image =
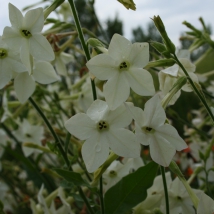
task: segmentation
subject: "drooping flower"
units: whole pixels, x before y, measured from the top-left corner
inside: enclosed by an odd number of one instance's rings
[[[113,152],[120,156],[125,157],[140,157],[140,144],[136,142],[134,134],[130,131],[124,128],[130,124],[132,119],[129,113],[126,109],[124,105],[122,105],[113,111],[110,110],[106,102],[99,100],[95,100],[92,104],[88,109],[86,114],[82,113],[79,113],[69,119],[65,124],[66,129],[73,135],[81,140],[85,140],[85,141],[82,147],[82,154],[86,167],[89,172],[93,172],[100,166],[104,163],[107,158],[109,154],[109,146]]]
[[[179,135],[174,127],[168,124],[165,124],[166,119],[166,115],[164,110],[161,105],[160,100],[158,94],[146,102],[144,111],[137,107],[128,107],[132,114],[135,121],[135,125],[136,141],[144,145],[150,145],[150,150],[151,158],[157,163],[165,167],[169,166],[170,163],[177,150],[180,151],[188,147],[187,145]]]
[[[179,66],[179,65],[176,64],[172,66],[160,71],[158,74],[160,86],[160,89],[165,96],[169,91],[170,91],[177,80],[180,77],[185,75],[183,71]],[[196,74],[194,73],[195,71],[196,66],[190,62],[190,54],[188,50],[180,50],[176,54],[182,64],[188,73],[190,77],[194,82],[198,82],[198,79]],[[178,91],[171,100],[170,103],[171,104],[173,105],[179,97],[181,93],[182,92]],[[191,86],[187,81],[187,84],[182,87],[182,90],[187,92],[191,92],[192,90]]]
[[[22,63],[26,66],[29,73],[31,73],[31,55],[38,60],[47,61],[52,61],[54,58],[54,53],[50,44],[47,40],[41,33],[44,23],[44,18],[43,9],[41,8],[30,10],[26,13],[24,17],[23,16],[20,10],[19,10],[13,5],[9,2],[9,16],[12,27],[4,27],[3,37],[2,39],[6,41],[10,46],[17,50],[20,54],[21,59]]]
[[[14,86],[16,94],[18,99],[21,103],[25,103],[27,100],[33,93],[35,89],[36,85],[35,81],[36,81],[42,84],[49,84],[59,80],[59,77],[57,76],[55,71],[53,67],[50,63],[46,62],[40,62],[42,61],[38,62],[35,62],[35,67],[34,65],[33,71],[31,75],[30,76],[28,72],[23,72],[15,75],[14,82]]]
[[[155,92],[153,81],[151,74],[147,71],[143,69],[149,61],[149,47],[148,43],[135,43],[133,44],[128,40],[122,36],[115,34],[112,39],[109,46],[108,53],[101,54],[94,57],[86,64],[89,69],[91,73],[101,80],[108,80],[104,87],[104,95],[107,103],[110,109],[114,110],[124,102],[126,101],[130,93],[130,86],[133,91],[142,96],[152,96]]]
[[[1,35],[0,37],[0,89],[1,89],[12,79],[13,73],[14,71],[20,73],[20,72],[24,72],[26,69],[26,68],[21,62],[19,54],[12,49],[8,47],[8,45],[3,41]]]

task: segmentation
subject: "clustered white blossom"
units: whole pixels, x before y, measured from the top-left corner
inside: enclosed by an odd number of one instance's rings
[[[110,154],[114,153],[119,156],[121,160],[113,160],[103,174],[104,192],[108,190],[124,177],[128,175],[144,165],[141,155],[143,149],[148,147],[151,160],[164,167],[168,167],[173,159],[183,159],[181,169],[202,167],[205,169],[196,175],[200,185],[204,185],[203,181],[214,182],[214,173],[211,169],[214,164],[212,151],[205,161],[195,164],[200,161],[198,149],[205,153],[205,149],[201,149],[202,142],[197,143],[192,138],[188,148],[186,141],[182,139],[177,131],[169,122],[161,102],[161,97],[169,93],[178,79],[185,74],[178,64],[160,70],[158,76],[160,92],[155,91],[152,75],[145,68],[149,62],[149,43],[132,43],[121,35],[114,34],[107,49],[90,59],[86,64],[91,75],[102,83],[102,87],[95,86],[98,99],[93,100],[92,92],[89,78],[85,78],[76,91],[71,85],[67,87],[69,94],[68,98],[75,97],[76,101],[72,102],[73,110],[79,112],[69,119],[65,111],[58,126],[65,126],[66,130],[71,134],[74,141],[78,138],[81,149],[82,159],[89,173],[97,172],[107,160]],[[36,89],[36,83],[49,84],[61,80],[57,74],[62,75],[66,82],[69,82],[66,64],[74,61],[74,57],[67,53],[54,51],[50,43],[42,34],[44,22],[44,15],[42,7],[30,10],[24,15],[13,5],[9,2],[9,17],[12,27],[5,27],[3,33],[0,37],[0,90],[12,82],[18,101],[23,104],[29,99]],[[170,214],[210,214],[214,213],[214,201],[201,191],[194,190],[200,200],[196,211],[186,189],[177,177],[172,181],[170,173],[166,173],[166,181],[168,189]],[[51,199],[44,196],[44,186],[42,185],[38,195],[38,205],[31,198],[30,205],[33,213],[55,214],[74,213],[70,206],[61,186],[51,194]],[[162,176],[157,176],[154,180],[153,185],[147,191],[147,198],[133,209],[135,214],[152,214],[158,212],[165,213],[166,209]],[[44,134],[44,127],[39,125],[32,125],[25,119],[21,122],[17,119],[18,128],[12,132],[16,139],[22,143],[21,148],[26,158],[37,152],[34,148],[26,147],[23,143],[30,143],[40,147]],[[196,67],[190,60],[190,53],[186,50],[178,50],[176,55],[194,83],[198,84],[198,78],[195,73]],[[147,96],[143,110],[131,103],[130,89],[139,96]],[[2,105],[4,112],[1,119],[2,123],[15,116],[9,110],[6,95],[4,93]],[[2,157],[8,140],[5,132],[0,129],[1,142],[0,147],[0,158]],[[59,13],[63,13],[65,21],[70,18],[70,6],[65,2]],[[180,89],[170,100],[169,105],[173,105],[181,94]],[[188,159],[186,153],[176,155],[176,151],[188,150],[193,159]],[[187,92],[191,92],[192,88],[188,81],[181,89]],[[59,91],[59,86],[51,86],[54,93],[58,95],[67,96]],[[55,206],[54,197],[59,197],[62,205],[58,210]],[[73,164],[74,172],[82,172],[84,167],[80,169],[80,165]],[[59,105],[64,105],[66,110],[71,106],[59,99]],[[196,126],[203,122],[203,117],[198,121],[192,122]],[[210,109],[214,114],[214,109],[211,105]],[[207,91],[213,92],[211,86]],[[54,114],[48,106],[48,111]],[[48,101],[53,98],[45,97]],[[191,130],[187,129],[187,136]]]
[[[55,58],[53,50],[49,42],[41,33],[44,23],[44,18],[43,9],[41,8],[30,10],[23,16],[22,14],[13,4],[9,3],[9,16],[12,27],[4,27],[3,35],[0,38],[0,88],[4,87],[8,84],[10,80],[14,80],[14,87],[18,99],[21,103],[25,103],[35,90],[35,82],[38,82],[42,84],[48,84],[59,80],[58,76],[56,75],[55,71],[50,63]]]

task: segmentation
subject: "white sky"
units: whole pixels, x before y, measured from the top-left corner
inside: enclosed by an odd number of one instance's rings
[[[131,29],[141,26],[145,28],[147,24],[154,15],[160,15],[165,25],[167,31],[169,35],[173,42],[177,45],[179,44],[179,40],[178,40],[180,33],[188,29],[181,23],[185,20],[189,22],[195,26],[201,28],[198,18],[201,16],[204,18],[205,22],[211,25],[213,32],[214,30],[214,20],[213,16],[214,8],[214,0],[185,0],[181,1],[169,0],[134,0],[137,7],[137,11],[128,10],[115,0],[95,0],[95,6],[98,16],[103,24],[106,19],[115,17],[116,13],[118,13],[119,18],[123,20],[124,31],[124,35],[129,39],[131,39]],[[6,26],[10,26],[8,15],[8,2],[10,2],[20,9],[28,5],[39,1],[37,0],[2,0],[0,10],[0,36],[3,32],[3,28]]]

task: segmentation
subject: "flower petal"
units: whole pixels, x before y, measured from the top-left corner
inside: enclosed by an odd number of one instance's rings
[[[191,62],[189,59],[183,58],[181,59],[179,59],[182,64],[188,73],[189,72],[195,72],[196,66],[192,63]],[[180,72],[184,74],[182,69],[180,67],[179,72]]]
[[[20,29],[22,26],[23,20],[23,16],[20,10],[13,5],[14,4],[9,3],[9,17],[11,24],[14,28]]]
[[[169,166],[169,165],[172,160],[174,156],[176,151],[174,147],[166,140],[159,135],[153,134],[152,142],[150,144],[150,151],[151,157],[154,161],[162,166],[166,167]]]
[[[129,40],[118,34],[114,34],[114,35],[111,40],[108,51],[108,55],[112,57],[112,59],[113,59],[118,62],[121,63],[121,60],[127,60],[130,54],[131,48],[132,48],[132,44]]]
[[[2,66],[3,64],[0,59],[0,89],[1,89],[8,84],[8,83],[11,79],[12,78],[12,74],[11,72],[7,72],[10,70],[5,70],[3,66]]]
[[[156,128],[156,132],[158,135],[162,135],[160,136],[165,139],[176,148],[177,151],[180,151],[188,147],[187,146],[187,145],[185,141],[179,136],[177,131],[173,126],[166,124],[163,125],[163,126]]]
[[[10,67],[11,67],[13,71],[18,72],[22,72],[27,71],[26,65],[25,67],[24,64],[22,64],[18,55],[11,54],[9,55],[8,53],[8,56],[5,60]]]
[[[22,40],[23,38],[21,37],[19,32],[14,28],[9,27],[5,27],[3,33],[2,40],[6,42],[10,48],[11,48],[17,51],[18,52],[20,51],[21,43],[22,45]]]
[[[118,70],[118,66],[113,58],[107,54],[101,54],[95,57],[94,57],[86,63],[86,65],[92,74],[96,76],[98,79],[103,80],[107,80],[109,79],[117,73],[119,72]]]
[[[109,146],[107,142],[106,136],[98,132],[85,141],[82,147],[82,156],[88,172],[92,173],[93,172],[97,169],[105,162],[108,157],[109,153]]]
[[[130,112],[127,109],[123,103],[122,105],[117,108],[114,110],[113,111],[109,111],[109,113],[106,117],[106,119],[112,128],[122,128],[127,126],[131,123],[132,119]],[[130,105],[133,103],[126,103],[126,105]]]
[[[177,77],[179,69],[179,67],[176,63],[175,65],[169,67],[161,71],[162,72],[166,74],[168,74],[172,76]]]
[[[85,140],[89,138],[91,137],[89,136],[95,135],[97,131],[96,129],[96,125],[94,121],[89,118],[86,114],[82,113],[78,113],[65,122],[65,128],[73,135],[81,140]]]
[[[36,32],[41,32],[43,28],[44,22],[44,18],[43,9],[41,8],[35,8],[37,9],[29,10],[25,15],[24,20],[24,24],[23,28],[25,28],[31,32],[31,34],[38,33]]]
[[[59,77],[57,76],[55,71],[53,67],[50,63],[46,62],[38,62],[36,63],[35,64],[35,69],[33,71],[33,76],[37,82],[41,83],[42,84],[47,84],[52,83],[59,80]]]
[[[121,73],[118,73],[110,79],[108,81],[104,86],[104,95],[107,103],[110,109],[113,110],[120,106],[122,103],[126,101],[130,93],[130,87],[128,82],[127,81],[123,72],[119,72]]]
[[[20,57],[22,62],[26,67],[26,68],[30,75],[32,71],[31,58],[29,51],[29,42],[28,40],[23,38],[22,40],[22,44],[20,53]]]
[[[162,106],[161,107],[160,99],[158,95],[153,96],[151,99],[146,102],[144,112],[145,118],[144,122],[145,126],[147,126],[155,129],[160,126],[163,125],[166,119],[166,115],[164,110]]]
[[[50,61],[54,60],[55,56],[52,48],[50,44],[46,38],[40,34],[39,33],[37,34],[33,34],[33,36],[29,38],[30,50],[30,52],[36,59],[44,61]]]
[[[33,93],[35,89],[35,83],[31,76],[27,73],[29,72],[24,72],[17,75],[14,80],[14,86],[16,94],[18,99],[21,103],[25,103],[27,100]]]
[[[124,72],[128,82],[129,82],[130,86],[133,90],[136,93],[142,96],[150,96],[154,95],[155,91],[153,80],[151,75],[148,71],[144,70],[145,69],[131,67],[128,72]]]
[[[101,100],[95,100],[91,105],[87,111],[87,115],[94,121],[98,122],[103,119],[104,115],[107,114],[108,114],[109,108],[106,102]]]
[[[134,43],[132,46],[132,48],[129,57],[129,62],[131,63],[132,67],[138,68],[142,68],[146,66],[148,64],[149,60],[149,44],[147,43]]]
[[[141,149],[140,144],[135,141],[135,137],[134,133],[128,130],[121,128],[123,129],[112,129],[110,126],[109,132],[107,135],[109,145],[113,152],[120,156],[125,157],[130,157],[135,158],[140,157],[140,151]]]

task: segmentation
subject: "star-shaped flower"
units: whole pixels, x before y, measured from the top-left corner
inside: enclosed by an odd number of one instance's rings
[[[179,135],[174,127],[168,124],[165,124],[166,119],[166,115],[164,110],[161,105],[160,100],[158,94],[146,102],[144,111],[137,107],[128,107],[132,114],[135,121],[135,126],[136,126],[135,130],[137,142],[141,143],[141,144],[150,146],[150,150],[151,158],[157,163],[165,167],[169,166],[170,163],[176,151],[180,151],[188,147],[187,145]]]
[[[133,44],[128,40],[122,36],[115,34],[112,39],[109,46],[108,53],[100,54],[93,58],[86,64],[89,69],[91,73],[101,80],[108,80],[104,87],[104,95],[107,103],[110,109],[114,110],[124,102],[126,101],[129,96],[131,87],[133,91],[142,96],[152,96],[155,92],[153,81],[151,74],[147,71],[143,69],[149,61],[149,47],[148,43],[135,43]]]
[[[85,140],[85,141],[82,147],[82,154],[86,167],[89,172],[93,172],[100,166],[104,163],[107,158],[109,154],[109,146],[113,152],[120,156],[125,157],[140,157],[140,144],[136,142],[134,134],[130,131],[124,128],[130,124],[132,119],[129,113],[126,109],[124,105],[122,105],[113,111],[110,110],[106,102],[99,100],[95,100],[89,108],[86,114],[82,113],[77,114],[65,122],[65,126],[68,131],[73,135],[81,140]]]
[[[15,49],[19,52],[20,51],[21,60],[31,74],[31,54],[35,58],[39,60],[48,61],[52,61],[54,58],[54,53],[51,46],[45,37],[41,33],[44,23],[44,18],[43,9],[41,8],[30,10],[26,13],[24,17],[20,11],[13,5],[9,2],[9,16],[12,27],[4,27],[3,37],[3,41],[4,40]]]

